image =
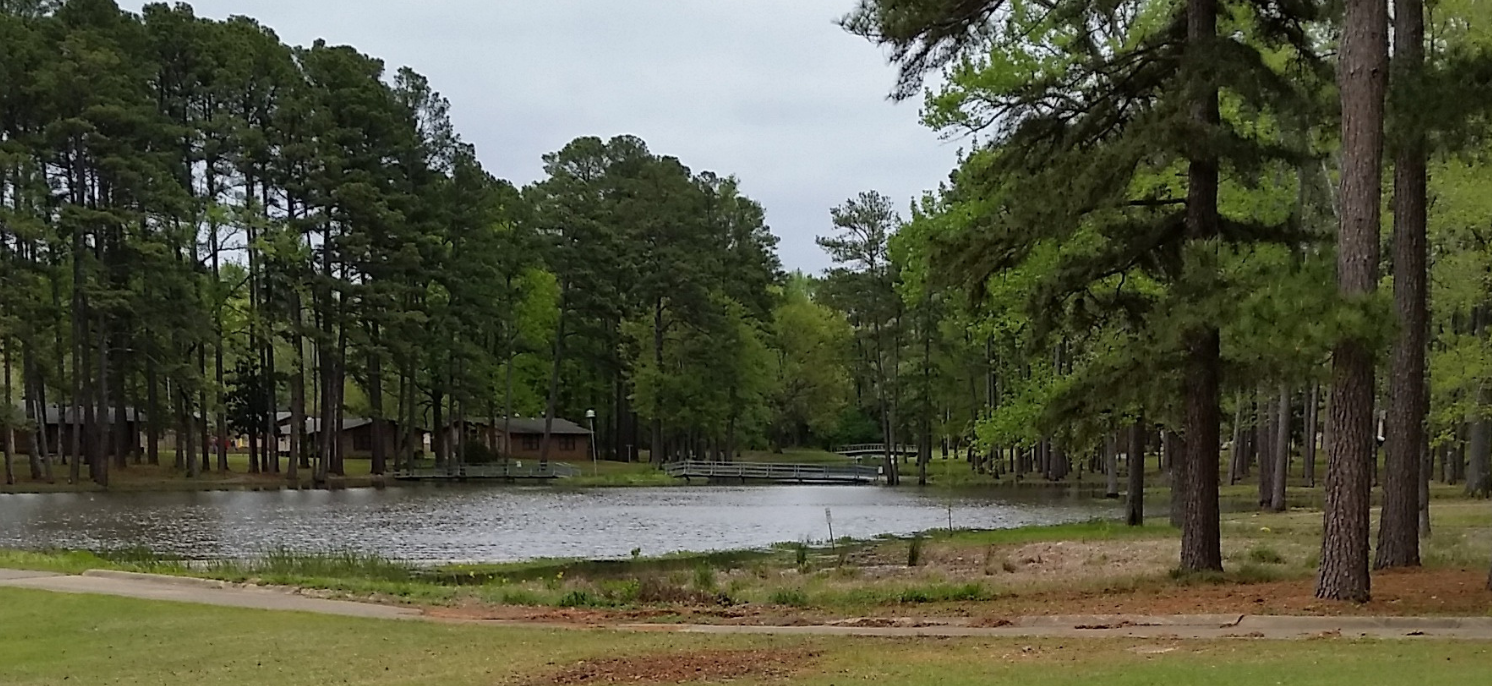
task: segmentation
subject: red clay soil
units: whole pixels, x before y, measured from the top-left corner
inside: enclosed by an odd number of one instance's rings
[[[1373,600],[1363,605],[1316,600],[1313,578],[1250,584],[1225,583],[1215,584],[1158,582],[1138,588],[1103,590],[1051,590],[1004,596],[988,601],[927,605],[899,604],[876,608],[862,623],[885,619],[889,625],[919,625],[916,619],[933,619],[948,623],[995,627],[1022,616],[1131,614],[1136,615],[1214,614],[1360,616],[1492,616],[1492,591],[1485,590],[1486,573],[1479,570],[1409,570],[1380,573],[1373,577]],[[648,622],[784,626],[829,624],[853,618],[820,610],[751,605],[732,607],[676,606],[627,610],[560,609],[506,606],[428,607],[429,616],[459,620],[498,620],[596,626]]]
[[[754,651],[710,651],[683,653],[669,653],[583,661],[536,682],[535,686],[566,686],[600,684],[652,684],[721,683],[750,678],[758,681],[785,680],[801,672],[817,656],[813,653],[787,650],[758,650]]]

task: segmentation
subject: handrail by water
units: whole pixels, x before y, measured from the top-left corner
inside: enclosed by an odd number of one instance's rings
[[[838,454],[848,456],[865,456],[882,455],[887,452],[885,443],[867,443],[865,444],[853,444],[842,446],[834,451]],[[901,445],[892,447],[890,453],[904,456],[908,455],[915,456],[918,452],[917,446]]]
[[[455,480],[525,480],[568,479],[580,476],[580,470],[572,465],[556,461],[542,462],[536,461],[510,461],[494,464],[471,465],[465,464],[448,467],[421,468],[400,470],[394,474],[394,479],[416,481]]]
[[[686,461],[667,464],[664,471],[671,477],[689,479],[759,481],[768,481],[782,483],[852,483],[857,484],[874,483],[881,478],[880,468],[857,465],[762,463]]]

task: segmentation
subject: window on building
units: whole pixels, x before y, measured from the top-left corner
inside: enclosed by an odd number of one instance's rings
[[[576,450],[576,438],[573,436],[565,436],[560,438],[560,450],[567,452],[572,452]]]
[[[536,451],[541,449],[541,443],[542,437],[538,435],[524,435],[522,438],[522,444],[524,449],[528,451]]]

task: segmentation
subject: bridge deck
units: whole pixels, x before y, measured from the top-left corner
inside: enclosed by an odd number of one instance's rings
[[[566,479],[578,476],[579,472],[575,467],[563,463],[551,462],[542,465],[536,462],[509,463],[486,465],[464,465],[454,468],[423,468],[411,470],[402,470],[395,473],[394,478],[401,481],[504,481]]]
[[[855,465],[715,462],[689,461],[669,464],[665,468],[666,473],[674,478],[715,480],[768,481],[782,483],[847,484],[865,484],[877,482],[881,477],[879,468]]]
[[[858,459],[882,456],[887,452],[885,444],[854,444],[842,446],[835,450],[836,454]],[[896,456],[916,456],[918,452],[917,446],[905,445],[892,446],[890,452]]]

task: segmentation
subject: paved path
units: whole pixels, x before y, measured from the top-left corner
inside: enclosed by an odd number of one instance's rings
[[[806,636],[933,637],[1063,637],[1208,639],[1237,638],[1295,639],[1323,636],[1390,638],[1428,637],[1492,641],[1492,617],[1462,618],[1327,617],[1246,616],[1236,615],[1142,616],[1057,616],[1020,618],[1003,627],[976,627],[955,625],[881,626],[882,620],[854,620],[821,626],[663,625],[627,624],[608,627],[625,631],[707,634],[754,634]],[[0,586],[64,593],[96,594],[163,601],[392,620],[418,620],[449,623],[453,621],[429,616],[416,609],[383,605],[312,598],[272,589],[237,586],[216,581],[114,572],[96,571],[76,576],[0,570]],[[471,620],[456,623],[512,627],[584,629],[580,626]]]

